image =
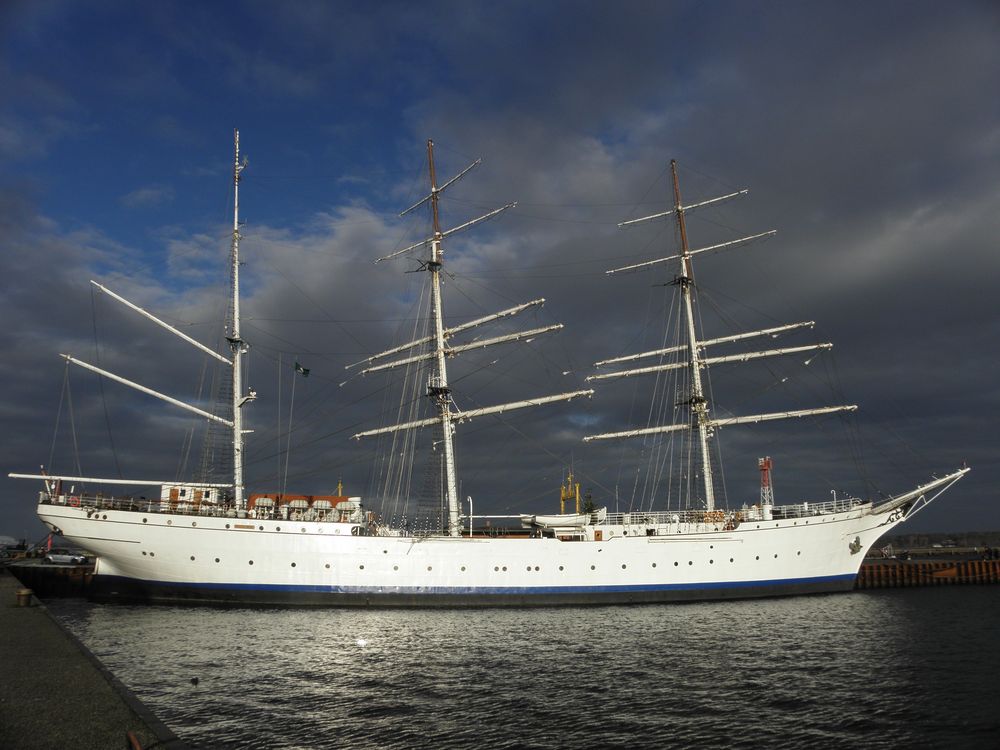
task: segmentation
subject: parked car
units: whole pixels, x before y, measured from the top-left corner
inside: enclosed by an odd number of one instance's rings
[[[87,563],[87,556],[67,549],[53,548],[44,556],[44,561],[48,563],[77,565]]]

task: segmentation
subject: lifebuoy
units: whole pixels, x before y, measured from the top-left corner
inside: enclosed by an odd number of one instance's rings
[[[79,497],[75,496],[71,496],[68,501],[70,506],[75,507],[80,507],[80,501]]]
[[[360,527],[356,526],[352,526],[351,529],[351,534],[356,536],[359,535],[360,531]]]

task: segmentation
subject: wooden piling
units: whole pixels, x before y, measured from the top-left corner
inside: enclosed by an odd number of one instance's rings
[[[872,561],[863,563],[855,584],[855,589],[868,589],[927,586],[972,585],[995,584],[1000,583],[1000,560],[916,561],[900,560],[896,561]]]

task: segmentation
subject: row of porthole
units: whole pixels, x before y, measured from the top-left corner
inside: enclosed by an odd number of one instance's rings
[[[168,519],[166,522],[166,525],[172,525],[172,519]],[[306,533],[307,529],[304,527],[300,528],[301,533]],[[263,531],[265,526],[260,525],[262,526],[258,526],[258,530]],[[228,522],[225,526],[225,529],[230,529],[231,526]],[[148,518],[143,518],[142,521],[144,524],[148,522]],[[192,522],[191,525],[193,527],[197,527],[197,522]],[[276,527],[275,531],[279,532],[281,531],[281,527]],[[339,533],[339,530],[335,529],[335,533]]]
[[[822,519],[821,522],[824,523],[828,520],[836,520],[834,519]],[[781,523],[775,523],[775,527],[780,527]],[[755,528],[759,529],[762,527],[758,523]],[[811,522],[807,519],[804,523],[807,525]],[[793,526],[798,524],[798,521],[793,521]]]
[[[155,557],[155,553],[153,552],[142,551],[142,555],[145,556]],[[221,558],[216,557],[214,560],[215,563],[221,563]],[[196,561],[196,556],[193,555],[189,557],[191,561]],[[290,565],[293,569],[298,565],[294,562],[290,563]],[[331,565],[329,563],[325,564],[325,569],[330,569]],[[254,563],[254,561],[249,559],[248,564],[252,566]],[[365,566],[361,566],[362,569]]]
[[[301,533],[306,533],[307,529],[304,527],[300,528]],[[172,525],[172,520],[168,519],[165,525]],[[263,525],[258,526],[258,530],[263,531],[264,529]],[[276,527],[275,529],[276,533],[281,531],[281,527]],[[144,524],[148,522],[148,518],[143,518],[142,521]],[[192,527],[196,527],[198,522],[191,522]],[[230,529],[231,525],[227,523],[225,526],[226,529]],[[760,524],[755,525],[756,530],[761,528]],[[623,535],[627,536],[629,531],[624,531]],[[107,516],[103,514],[103,520],[107,520]],[[780,523],[775,523],[775,527],[780,527]],[[821,522],[825,522],[831,519],[822,519]],[[810,521],[806,520],[804,524],[808,525]],[[797,525],[798,522],[794,520],[793,525]],[[335,533],[339,533],[340,531],[335,529]],[[683,532],[677,531],[678,534]]]
[[[505,572],[508,570],[507,566],[494,566],[494,572]],[[526,569],[529,572],[533,571],[537,572],[541,570],[539,566],[527,566]],[[399,565],[394,565],[392,570],[399,571]],[[289,564],[293,569],[298,565],[294,562]],[[564,566],[558,566],[558,571],[564,571]],[[155,557],[155,553],[148,552],[149,557]],[[657,568],[656,562],[650,564],[652,568]],[[364,564],[358,566],[360,570],[365,570]],[[465,573],[466,566],[461,566],[460,570]],[[676,561],[672,564],[676,567],[679,567],[679,562]],[[596,566],[591,564],[590,569],[596,571]],[[254,564],[254,560],[248,560],[249,566]],[[196,561],[196,557],[192,555],[190,558],[191,561]],[[330,569],[330,563],[325,564],[325,569]],[[622,564],[621,569],[627,569],[627,564]],[[427,569],[429,572],[433,570],[433,566],[428,566]],[[221,562],[220,557],[213,560],[217,563]],[[734,558],[729,558],[729,563],[734,563]],[[714,559],[710,559],[708,564],[714,564]],[[760,561],[760,556],[756,555],[754,559]],[[689,566],[693,566],[693,561],[688,561]],[[802,552],[798,551],[795,555],[800,556]],[[774,554],[774,559],[778,559],[778,554]],[[142,555],[146,556],[147,552],[143,550]]]

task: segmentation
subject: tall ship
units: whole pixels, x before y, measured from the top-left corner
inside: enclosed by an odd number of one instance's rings
[[[430,193],[404,212],[430,209],[432,236],[377,260],[413,256],[428,279],[428,329],[420,336],[367,358],[355,370],[365,374],[413,368],[424,376],[417,395],[431,414],[357,432],[355,439],[401,440],[425,430],[433,433],[436,520],[424,529],[379,513],[357,496],[247,493],[244,481],[244,411],[257,397],[242,381],[248,345],[241,335],[239,221],[240,150],[236,132],[233,175],[234,203],[230,264],[232,296],[226,324],[227,353],[220,354],[101,285],[102,292],[219,361],[230,374],[229,400],[222,416],[188,404],[66,354],[66,361],[180,407],[220,426],[231,439],[232,481],[213,483],[101,478],[40,473],[9,476],[42,481],[36,513],[49,529],[97,555],[92,593],[98,599],[163,603],[347,606],[514,606],[670,602],[850,591],[863,559],[878,539],[928,505],[969,471],[964,467],[897,495],[877,500],[835,495],[832,500],[775,505],[770,480],[771,459],[761,458],[762,494],[732,508],[717,502],[713,444],[721,427],[855,410],[851,404],[739,416],[715,416],[703,378],[712,365],[825,349],[829,343],[716,355],[719,346],[811,327],[811,322],[710,337],[699,330],[693,260],[701,253],[751,241],[764,234],[693,250],[688,247],[686,213],[745,191],[684,206],[673,161],[673,206],[669,210],[627,223],[674,219],[681,244],[676,255],[612,271],[636,271],[666,262],[674,265],[678,341],[666,347],[602,360],[588,380],[612,388],[613,381],[636,376],[680,376],[661,390],[661,405],[648,426],[583,437],[592,441],[669,440],[657,449],[687,462],[670,482],[675,507],[615,510],[582,503],[570,477],[559,513],[544,515],[527,510],[513,517],[519,533],[497,534],[489,516],[463,512],[454,444],[464,424],[479,417],[591,397],[590,388],[469,409],[458,408],[448,370],[449,360],[463,352],[533,339],[563,327],[552,325],[463,342],[464,333],[543,304],[536,299],[460,324],[446,326],[442,290],[446,239],[510,208],[513,203],[449,229],[441,228],[438,198],[480,162],[439,185],[432,141],[427,144]],[[150,500],[132,490],[148,486]],[[640,360],[653,362],[635,368],[625,364]],[[121,492],[89,489],[124,486]]]

